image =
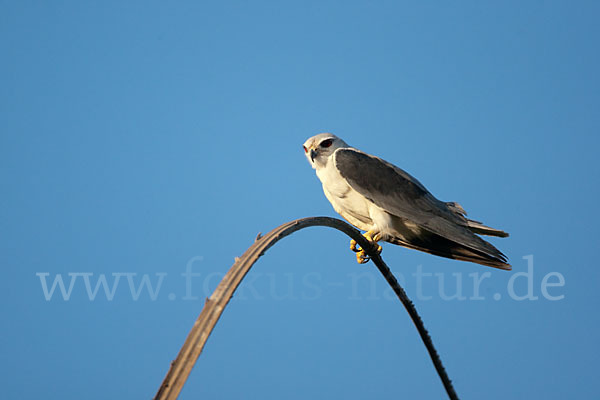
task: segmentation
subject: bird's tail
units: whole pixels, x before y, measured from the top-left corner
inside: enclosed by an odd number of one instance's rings
[[[468,228],[473,232],[479,234],[491,236],[504,237],[508,237],[509,235],[507,232],[489,227],[478,221],[467,219]]]
[[[446,202],[448,209],[463,219],[467,223],[467,227],[473,232],[479,234],[491,236],[503,237],[507,237],[510,235],[508,233],[501,230],[495,229],[485,225],[481,222],[473,220],[466,218],[467,213],[464,209],[459,203],[453,202]]]

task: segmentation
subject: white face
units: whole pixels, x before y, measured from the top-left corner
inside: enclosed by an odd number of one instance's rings
[[[304,144],[303,147],[306,157],[313,168],[321,167],[325,166],[330,155],[339,148],[346,148],[348,146],[343,140],[332,134],[326,133],[322,133],[308,139]]]

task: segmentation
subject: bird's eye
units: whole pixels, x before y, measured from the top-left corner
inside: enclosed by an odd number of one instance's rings
[[[308,151],[307,147],[305,146],[303,146],[304,152],[307,153]]]
[[[327,148],[331,146],[333,142],[333,139],[328,139],[321,142],[320,146],[324,148]]]

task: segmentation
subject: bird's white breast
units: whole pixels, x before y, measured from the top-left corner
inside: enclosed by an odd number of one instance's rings
[[[317,175],[322,183],[325,195],[336,211],[352,224],[363,230],[370,230],[373,226],[373,222],[370,215],[370,208],[373,204],[351,187],[338,171],[334,164],[333,155],[331,155],[325,167],[316,168]]]

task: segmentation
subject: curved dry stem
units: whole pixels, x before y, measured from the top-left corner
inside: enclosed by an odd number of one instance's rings
[[[154,399],[176,399],[180,392],[203,348],[209,336],[233,294],[254,263],[272,246],[281,239],[303,228],[314,226],[327,226],[338,230],[346,234],[357,242],[366,252],[390,285],[408,312],[420,335],[428,351],[433,363],[450,399],[458,399],[451,382],[434,347],[431,339],[424,325],[413,304],[373,246],[359,231],[343,221],[328,217],[311,217],[295,220],[281,225],[262,237],[257,237],[256,241],[242,256],[237,259],[210,297],[206,299],[205,305],[190,332],[176,359],[172,362],[170,368],[159,389]]]

